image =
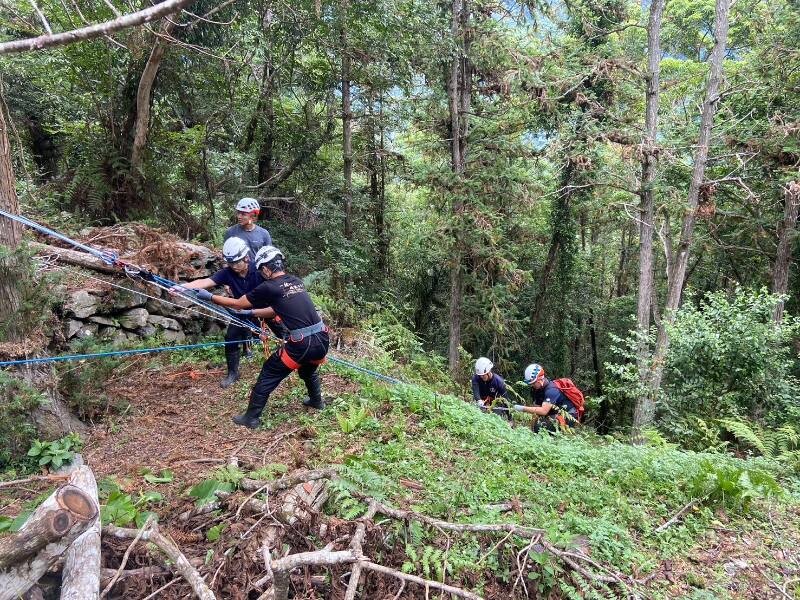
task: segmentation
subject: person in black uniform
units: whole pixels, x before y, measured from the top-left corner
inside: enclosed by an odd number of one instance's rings
[[[320,410],[326,407],[322,397],[319,367],[326,360],[329,344],[328,330],[319,315],[301,279],[285,272],[283,253],[273,246],[266,246],[257,251],[254,265],[265,281],[254,289],[237,299],[198,292],[198,297],[226,307],[247,311],[252,310],[255,317],[271,318],[277,315],[289,330],[289,336],[284,346],[268,357],[251,392],[249,404],[244,414],[233,417],[234,423],[253,429],[260,425],[260,416],[266,405],[269,396],[284,378],[296,370],[307,387],[308,397],[302,402],[306,406]]]
[[[249,255],[249,245],[242,239],[233,237],[226,240],[223,247],[223,256],[227,265],[209,277],[173,286],[168,292],[173,295],[197,294],[197,290],[225,286],[229,289],[234,298],[239,298],[262,283],[265,279],[257,271]],[[227,374],[220,384],[223,390],[239,380],[240,345],[231,343],[225,346]],[[231,322],[227,328],[224,339],[228,342],[240,340],[245,344],[251,337],[251,329]],[[276,336],[284,338],[289,334],[278,319],[270,319],[267,324]],[[251,317],[245,313],[237,315],[240,321],[248,322],[256,326]]]

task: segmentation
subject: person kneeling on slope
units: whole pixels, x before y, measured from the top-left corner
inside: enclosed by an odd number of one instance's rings
[[[254,289],[264,281],[263,277],[259,274],[249,256],[249,246],[245,240],[237,237],[231,237],[223,244],[223,256],[227,265],[208,277],[172,287],[169,292],[172,296],[199,290],[205,290],[218,286],[227,286],[235,299],[239,298]],[[224,390],[239,379],[240,344],[228,343],[225,347],[227,374],[220,384]],[[251,339],[251,329],[230,322],[225,334],[225,342],[241,341],[245,342]],[[283,339],[289,333],[278,319],[271,319],[267,323],[274,334]],[[251,315],[236,314],[240,321],[250,322],[257,327]]]
[[[476,404],[485,411],[491,407],[493,413],[504,416],[510,420],[511,416],[507,400],[507,391],[504,379],[492,371],[494,365],[487,357],[481,357],[476,360],[474,372],[471,383],[473,398]],[[495,407],[496,403],[500,406]]]
[[[234,423],[253,429],[261,425],[260,416],[266,405],[269,396],[292,371],[297,370],[308,391],[308,397],[302,402],[305,406],[321,410],[326,406],[322,398],[319,366],[326,361],[329,344],[328,328],[321,319],[301,279],[285,272],[283,252],[273,246],[264,246],[256,253],[255,267],[266,280],[259,286],[237,299],[214,295],[207,292],[197,297],[227,307],[245,311],[252,309],[255,316],[268,318],[279,316],[289,330],[289,337],[284,345],[268,357],[251,392],[248,408],[244,414],[233,417]]]
[[[530,387],[530,391],[534,406],[514,405],[515,410],[532,414],[538,417],[533,429],[537,433],[541,428],[551,432],[559,430],[564,430],[580,423],[584,412],[584,398],[582,393],[570,379],[565,378],[552,381],[546,378],[544,369],[541,365],[533,363],[527,366],[524,373],[524,380]]]

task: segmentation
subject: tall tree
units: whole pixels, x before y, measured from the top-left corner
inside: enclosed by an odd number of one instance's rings
[[[20,294],[16,284],[18,270],[15,265],[15,259],[13,252],[19,245],[21,238],[20,226],[15,222],[6,218],[0,218],[0,245],[8,249],[12,253],[0,258],[0,322],[3,326],[3,332],[6,339],[13,341],[17,339],[20,333],[16,325],[14,316],[18,312],[20,304]],[[0,102],[0,208],[8,213],[19,214],[19,207],[15,183],[15,178],[12,166],[7,124],[3,102]]]
[[[353,191],[352,187],[353,167],[352,124],[353,117],[352,110],[351,85],[351,55],[348,45],[348,0],[341,0],[340,9],[341,76],[342,102],[342,148],[343,170],[343,204],[345,220],[344,225],[344,235],[347,240],[352,240],[353,234],[353,218],[352,211]]]
[[[792,261],[792,250],[796,234],[796,229],[800,204],[800,181],[793,181],[788,184],[784,192],[784,217],[778,228],[778,246],[772,272],[772,284],[771,289],[773,293],[783,295],[788,291],[789,272]],[[781,323],[784,310],[784,301],[782,298],[776,306],[773,317],[776,323]]]
[[[661,50],[660,46],[661,26],[665,0],[652,0],[648,25],[648,69],[646,78],[645,127],[641,146],[642,162],[639,217],[639,236],[640,240],[639,257],[639,283],[637,301],[637,330],[639,334],[638,362],[639,374],[643,386],[650,374],[648,336],[650,325],[651,301],[653,294],[654,185],[656,177],[658,157],[657,135],[660,81]],[[635,406],[633,432],[635,439],[639,436],[643,425],[652,421],[655,408],[652,398],[647,394],[641,394]]]
[[[452,374],[457,377],[459,369],[459,349],[461,342],[462,308],[464,273],[464,241],[461,222],[463,217],[465,188],[464,183],[466,166],[467,144],[472,87],[472,66],[469,59],[470,36],[468,32],[470,16],[469,0],[452,0],[451,9],[450,36],[454,45],[447,82],[450,129],[451,168],[454,176],[452,204],[452,243],[450,259],[450,280],[448,366]]]
[[[684,286],[691,247],[694,235],[699,197],[705,181],[705,175],[715,111],[720,99],[719,89],[721,82],[728,37],[730,5],[730,0],[716,0],[714,27],[714,44],[709,60],[709,72],[701,115],[700,127],[696,148],[691,179],[681,227],[680,239],[669,262],[668,288],[662,321],[658,334],[653,360],[652,375],[648,381],[649,395],[647,402],[647,410],[641,412],[638,424],[639,431],[651,423],[654,416],[655,399],[661,384],[669,342],[669,328],[674,322]]]

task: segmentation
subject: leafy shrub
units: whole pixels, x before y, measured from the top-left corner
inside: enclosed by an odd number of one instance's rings
[[[58,469],[71,462],[75,454],[82,446],[82,442],[80,438],[77,434],[70,434],[60,439],[52,441],[45,441],[35,440],[27,453],[27,456],[36,459],[39,467],[49,467],[54,469]]]
[[[694,497],[701,498],[710,503],[741,510],[746,510],[754,499],[774,496],[781,493],[781,489],[774,477],[765,471],[727,464],[714,464],[706,460],[701,463],[701,469],[691,482],[691,492]]]
[[[161,502],[163,498],[160,493],[153,491],[140,492],[134,495],[129,494],[122,490],[116,480],[112,477],[108,477],[101,481],[98,487],[99,496],[101,501],[101,521],[103,525],[112,524],[119,526],[124,526],[134,523],[138,527],[142,527],[149,516],[157,517],[155,513],[146,509],[151,505]]]
[[[778,326],[772,320],[773,311],[780,298],[765,291],[738,289],[732,296],[722,292],[707,293],[698,303],[691,296],[678,313],[675,324],[670,330],[670,346],[665,374],[664,385],[668,399],[660,408],[666,422],[672,422],[676,416],[689,413],[706,418],[737,415],[761,418],[773,424],[800,419],[800,410],[794,398],[800,382],[791,375],[793,361],[790,343],[800,330],[800,320],[787,315],[782,325]]]
[[[43,399],[42,394],[21,380],[0,371],[0,437],[3,441],[0,447],[0,469],[6,469],[21,459],[27,448],[31,447],[36,435],[36,429],[30,415]]]

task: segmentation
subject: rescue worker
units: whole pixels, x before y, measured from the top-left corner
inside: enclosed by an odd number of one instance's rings
[[[508,395],[504,379],[492,371],[494,365],[487,357],[479,357],[475,363],[474,374],[471,381],[473,398],[476,404],[485,412],[491,405],[493,413],[504,416],[510,420],[511,416],[507,401]]]
[[[578,409],[553,381],[548,379],[542,366],[535,363],[527,366],[524,372],[524,381],[529,385],[533,406],[514,405],[515,410],[535,415],[537,419],[533,431],[537,432],[542,428],[552,432],[572,427],[579,423]]]
[[[256,199],[247,197],[239,200],[236,205],[237,224],[227,229],[224,235],[224,240],[234,237],[238,237],[246,242],[250,250],[250,259],[254,259],[256,252],[262,247],[267,246],[272,244],[272,239],[270,234],[266,229],[261,227],[256,224],[260,211],[260,205]]]
[[[207,278],[200,279],[170,288],[170,294],[175,295],[200,290],[205,290],[219,286],[227,286],[235,299],[254,289],[264,281],[263,277],[258,273],[249,255],[249,246],[242,238],[232,237],[223,244],[223,257],[227,265]],[[224,390],[240,379],[239,367],[241,354],[239,344],[230,343],[225,345],[227,373],[220,385]],[[251,338],[251,329],[230,322],[225,334],[225,341],[230,342],[238,340],[244,343]],[[287,334],[285,328],[278,322],[269,321],[270,329],[281,338]],[[240,320],[255,323],[249,314],[237,314]]]
[[[245,311],[252,310],[256,317],[268,317],[279,316],[289,331],[289,336],[284,345],[268,357],[251,392],[248,407],[244,414],[233,417],[233,423],[253,429],[258,428],[261,422],[260,416],[267,403],[269,396],[283,380],[295,370],[306,385],[308,395],[303,402],[305,406],[321,410],[326,406],[322,397],[319,367],[326,360],[329,344],[328,330],[319,315],[301,279],[286,273],[283,253],[273,246],[264,246],[256,253],[255,266],[265,281],[254,289],[237,299],[214,295],[206,291],[198,292],[198,297],[226,307]]]

